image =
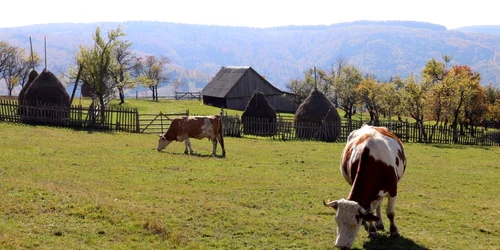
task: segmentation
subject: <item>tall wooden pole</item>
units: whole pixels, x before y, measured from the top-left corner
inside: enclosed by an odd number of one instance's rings
[[[45,53],[44,51],[45,55],[45,69],[47,69],[47,48],[46,41],[46,37],[44,37],[44,44],[45,50],[44,48]]]
[[[31,60],[31,65],[33,71],[34,69],[34,63],[35,65],[34,60],[33,49],[32,45],[32,41],[31,36],[29,38],[30,42],[30,46]]]
[[[74,98],[75,93],[77,88],[79,79],[83,68],[84,67],[80,65],[75,82],[74,89],[73,89],[70,101],[70,105],[71,105]]]

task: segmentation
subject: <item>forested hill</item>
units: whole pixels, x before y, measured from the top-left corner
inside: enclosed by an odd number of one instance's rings
[[[124,39],[133,42],[133,50],[140,55],[148,54],[163,55],[171,59],[174,65],[174,75],[187,83],[188,88],[203,88],[222,66],[250,66],[263,75],[273,84],[284,91],[286,83],[293,79],[302,77],[303,71],[314,66],[328,71],[336,62],[340,56],[357,67],[364,73],[373,74],[380,80],[386,80],[395,75],[406,77],[412,73],[418,76],[427,61],[433,58],[440,60],[444,54],[453,57],[451,64],[468,65],[482,74],[482,83],[500,86],[500,51],[500,35],[476,32],[465,32],[454,30],[447,30],[444,26],[421,22],[391,21],[384,22],[364,21],[336,24],[328,26],[288,26],[272,28],[257,28],[222,26],[192,25],[161,22],[134,22],[121,23],[127,35]],[[29,51],[29,37],[32,37],[34,50],[43,57],[44,36],[47,40],[48,69],[63,70],[72,62],[79,45],[91,45],[91,37],[97,26],[101,25],[104,31],[117,28],[120,23],[92,23],[90,24],[52,24],[0,29],[0,39],[25,48]]]

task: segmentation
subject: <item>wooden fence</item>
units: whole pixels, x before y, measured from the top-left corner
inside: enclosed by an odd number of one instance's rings
[[[266,119],[252,118],[243,121],[237,116],[223,116],[224,131],[226,136],[235,136],[239,137],[251,135],[268,137],[274,140],[309,140],[345,142],[352,131],[361,127],[364,122],[354,121],[350,124],[346,122],[336,123],[295,123],[290,119],[278,117],[273,123]],[[485,146],[500,145],[500,132],[495,130],[487,131],[481,127],[475,128],[473,135],[469,128],[459,133],[455,143],[451,126],[444,127],[442,126],[424,125],[422,126],[416,123],[398,122],[396,123],[380,123],[375,125],[387,127],[404,142],[433,143],[446,144],[480,145]]]
[[[159,114],[140,114],[138,122],[139,122],[138,126],[141,128],[139,132],[144,133],[157,133],[155,134],[165,133],[168,129],[173,119],[180,116],[185,116],[189,115],[189,109],[184,113],[175,113],[165,114],[160,112]]]
[[[173,119],[180,116],[190,115],[188,110],[184,113],[160,114],[139,114],[137,109],[131,109],[108,107],[104,109],[104,116],[100,108],[85,108],[81,106],[62,107],[38,105],[32,106],[20,106],[16,100],[6,100],[0,99],[0,121],[58,126],[88,129],[140,133],[165,133]],[[332,142],[345,142],[352,131],[362,126],[362,122],[354,121],[350,124],[346,122],[338,123],[294,123],[291,117],[284,117],[278,116],[276,120],[260,119],[251,118],[244,121],[238,116],[223,114],[222,118],[224,135],[232,137],[257,136],[269,138],[275,140],[312,140]],[[495,145],[500,145],[500,132],[493,130],[489,131],[481,127],[475,128],[474,133],[470,129],[465,129],[454,139],[453,130],[449,127],[403,123],[381,123],[376,126],[386,126],[403,141],[408,142],[449,144],[480,145],[488,146]]]
[[[184,99],[185,100],[192,100],[194,99],[201,100],[201,92],[183,92],[175,91],[175,99],[178,100]]]
[[[36,125],[45,125],[65,127],[80,128],[96,130],[132,132],[140,132],[140,128],[138,125],[138,113],[137,109],[130,109],[111,107],[106,107],[104,110],[99,107],[93,108],[82,107],[81,105],[64,106],[52,105],[43,105],[30,103],[30,105],[19,105],[17,100],[6,100],[0,99],[0,121],[31,124]]]

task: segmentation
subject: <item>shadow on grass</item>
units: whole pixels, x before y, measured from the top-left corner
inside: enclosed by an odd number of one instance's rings
[[[467,149],[467,146],[459,144],[432,144],[432,146],[437,148],[452,149]]]
[[[426,250],[429,249],[418,244],[412,240],[404,237],[399,237],[393,238],[387,235],[379,234],[376,239],[369,241],[363,244],[363,249],[374,250],[382,249],[387,250]]]
[[[224,159],[225,157],[226,156],[218,155],[213,156],[209,154],[201,154],[194,152],[196,153],[190,154],[186,154],[182,153],[172,152],[161,151],[161,153],[166,152],[164,153],[169,153],[175,155],[184,155],[193,157],[206,158],[217,158]]]

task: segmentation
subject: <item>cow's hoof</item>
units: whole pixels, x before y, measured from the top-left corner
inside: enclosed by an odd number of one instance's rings
[[[187,155],[188,155],[188,151],[184,151],[184,154]]]
[[[209,157],[213,157],[217,155],[214,154],[210,154]]]
[[[369,232],[369,235],[368,235],[371,240],[372,238],[372,240],[377,238],[378,235],[377,232]]]
[[[383,224],[381,223],[376,223],[376,226],[375,224],[376,229],[380,231],[384,231],[385,229]]]
[[[400,236],[399,232],[395,231],[397,232],[392,232],[390,233],[390,237],[395,238],[401,237]]]

